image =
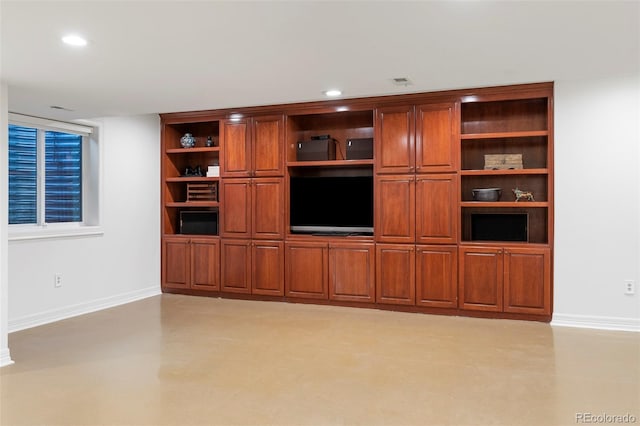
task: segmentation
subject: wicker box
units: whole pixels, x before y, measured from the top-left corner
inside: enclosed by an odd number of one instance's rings
[[[218,202],[218,186],[216,181],[211,183],[187,183],[187,202],[204,201],[209,201]]]
[[[484,170],[494,170],[517,169],[523,169],[522,154],[489,154],[484,156]]]

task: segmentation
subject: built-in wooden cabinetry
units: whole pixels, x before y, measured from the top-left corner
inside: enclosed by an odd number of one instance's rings
[[[218,238],[171,236],[166,236],[163,240],[162,248],[163,262],[163,286],[179,289],[190,289],[212,291],[219,290],[219,248],[220,244]]]
[[[458,120],[455,101],[443,103],[435,102],[427,104],[381,107],[377,109],[376,134],[376,153],[377,173],[405,174],[414,172],[421,173],[448,171],[456,171],[458,154],[457,149]]]
[[[272,296],[283,296],[284,290],[285,185],[284,180],[284,118],[283,114],[257,115],[230,114],[228,118],[221,120],[221,149],[222,155],[220,193],[221,277],[221,288],[223,292]]]
[[[552,313],[553,199],[553,84],[535,84],[308,103],[167,114],[162,114],[162,287],[168,292],[369,307],[435,313],[549,321]],[[291,189],[294,179],[364,175],[373,180],[373,234],[333,235],[292,232],[290,219]],[[217,213],[217,233],[205,235],[183,233],[181,218],[187,212]],[[335,157],[311,161],[298,160],[298,143],[327,136],[335,147]],[[373,139],[372,158],[349,159],[347,147],[352,139]],[[499,188],[502,196],[495,201],[474,200],[474,189]],[[192,173],[198,165],[204,173],[210,165],[220,166],[220,176],[199,176]],[[196,147],[182,148],[179,139],[187,132],[196,136]],[[213,197],[203,199],[191,195],[200,192],[212,187]],[[516,199],[515,188],[531,193],[532,199]],[[521,159],[521,163],[495,164],[496,158]]]
[[[240,118],[236,117],[228,119],[222,121],[222,134],[223,160],[221,166],[221,176],[226,177],[247,177],[284,176],[284,119],[282,115],[261,116]]]
[[[551,295],[550,291],[551,271],[550,249],[546,248],[479,246],[462,246],[460,250],[460,273],[459,288],[461,309],[541,315],[549,315],[551,311]]]

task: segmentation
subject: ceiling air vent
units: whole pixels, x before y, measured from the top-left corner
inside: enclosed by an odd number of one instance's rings
[[[408,86],[413,84],[409,78],[403,77],[399,77],[397,78],[393,78],[392,81],[395,85],[400,86]]]

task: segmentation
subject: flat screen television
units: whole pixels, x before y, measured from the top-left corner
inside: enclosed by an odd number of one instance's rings
[[[373,235],[373,176],[292,176],[290,180],[290,228],[292,233],[321,234],[354,234]]]

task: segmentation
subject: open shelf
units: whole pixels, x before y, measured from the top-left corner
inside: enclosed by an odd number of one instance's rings
[[[517,169],[495,170],[461,170],[460,172],[461,176],[489,176],[512,175],[544,175],[548,174],[548,169],[544,168],[537,168],[533,169]]]
[[[507,217],[515,215],[524,215],[526,218],[526,232],[527,236],[526,241],[501,240],[497,239],[492,241],[513,244],[524,244],[528,243],[537,244],[548,244],[548,203],[528,202],[496,202],[492,203],[478,202],[464,202],[461,206],[461,216],[462,220],[461,237],[461,242],[465,243],[469,242],[486,243],[485,239],[474,239],[473,222],[474,215],[487,216],[496,216],[496,225],[510,227]],[[505,217],[505,221],[499,218]]]
[[[509,244],[548,244],[552,236],[549,224],[552,205],[552,129],[550,125],[551,104],[548,95],[532,94],[531,98],[485,100],[461,103],[460,158],[461,162],[460,179],[461,243],[474,243],[473,218],[493,216],[498,236],[501,228],[510,226],[510,219],[519,215],[526,215],[526,242],[508,241]],[[474,188],[502,188],[500,200],[493,202],[473,201]],[[513,192],[516,188],[533,193],[535,201],[517,201]],[[492,168],[498,154],[505,157],[505,163]],[[503,169],[499,167],[519,166],[516,158],[521,157],[521,168]],[[494,244],[503,244],[507,241],[495,241]]]
[[[461,135],[497,133],[515,133],[520,134],[527,132],[548,131],[548,98],[534,98],[532,99],[502,100],[498,101],[475,102],[463,103],[462,108]]]
[[[522,163],[524,170],[531,169],[546,169],[549,163],[548,152],[548,140],[547,136],[535,135],[529,135],[521,137],[509,137],[473,138],[464,139],[461,143],[461,170],[485,170],[485,155],[492,154],[506,154],[516,154],[522,156]]]
[[[460,203],[462,207],[487,208],[491,207],[506,208],[545,208],[549,206],[549,202],[539,202],[519,201],[521,202],[509,201],[486,202],[474,201],[464,201]]]
[[[298,142],[309,141],[313,137],[328,135],[336,141],[336,161],[358,161],[356,160],[345,160],[347,139],[374,138],[374,110],[366,109],[367,110],[332,112],[312,114],[287,115],[287,164],[296,163],[296,146]]]
[[[168,202],[164,205],[167,207],[177,208],[192,207],[218,207],[220,202],[203,201],[193,202]]]
[[[214,152],[219,152],[221,148],[217,147],[194,147],[192,148],[170,148],[166,150],[166,153],[171,154],[191,154],[195,153]]]
[[[503,132],[476,133],[461,134],[461,140],[479,139],[520,138],[542,136],[548,136],[549,132],[546,130],[542,130],[538,131],[525,131]]]
[[[375,163],[373,159],[369,160],[337,160],[315,161],[292,161],[287,163],[288,167],[345,167],[352,166],[371,166]]]
[[[202,177],[194,176],[192,177],[169,177],[165,179],[166,182],[173,183],[180,183],[185,182],[183,183],[192,182],[212,182],[219,181],[221,177]]]

